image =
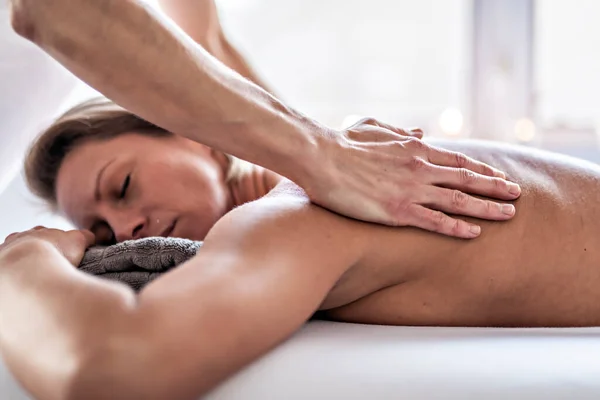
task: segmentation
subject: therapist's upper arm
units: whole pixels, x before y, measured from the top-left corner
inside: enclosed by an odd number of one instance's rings
[[[192,39],[201,45],[210,52],[219,42],[223,34],[222,28],[219,20],[218,11],[214,0],[159,0],[158,3],[163,12],[182,28]]]
[[[331,234],[336,227],[335,217],[327,211],[300,201],[295,204],[281,204],[280,200],[263,199],[258,202],[240,207],[221,220],[209,234],[199,254],[191,261],[150,284],[140,293],[138,321],[143,328],[142,334],[150,355],[146,360],[152,367],[158,391],[170,386],[169,396],[175,396],[173,388],[180,390],[183,397],[207,390],[229,375],[275,346],[294,332],[313,314],[342,274],[355,262],[360,246],[349,246],[343,235]]]

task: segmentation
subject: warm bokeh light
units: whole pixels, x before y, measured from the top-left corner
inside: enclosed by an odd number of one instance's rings
[[[452,136],[456,136],[460,134],[463,127],[463,122],[464,120],[463,115],[460,110],[453,108],[448,108],[442,112],[439,118],[439,125],[442,131],[445,135]]]
[[[515,124],[515,135],[518,140],[524,142],[531,142],[535,138],[536,134],[536,127],[534,123],[530,119],[526,118],[522,118],[517,120]]]

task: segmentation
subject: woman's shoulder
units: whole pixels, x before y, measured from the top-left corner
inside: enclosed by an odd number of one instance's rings
[[[257,223],[261,220],[261,223],[270,223],[279,224],[284,220],[297,220],[300,218],[306,221],[310,221],[323,219],[322,213],[333,214],[318,206],[311,203],[310,198],[302,188],[293,182],[286,178],[281,178],[278,184],[265,195],[257,199],[252,200],[236,207],[225,216],[230,220],[236,220],[239,224],[243,221]]]
[[[218,231],[220,237],[227,238],[232,243],[248,243],[263,242],[267,244],[285,237],[296,244],[307,243],[312,243],[320,237],[326,237],[328,241],[339,246],[345,243],[350,243],[357,252],[364,249],[366,228],[361,228],[362,224],[329,211],[313,203],[303,189],[293,182],[287,179],[282,179],[280,183],[266,195],[258,199],[244,204],[232,210],[219,220],[213,230],[213,234]]]
[[[278,184],[268,193],[267,198],[284,199],[304,201],[305,202],[310,203],[310,199],[306,192],[302,188],[292,181],[286,178],[281,178]]]

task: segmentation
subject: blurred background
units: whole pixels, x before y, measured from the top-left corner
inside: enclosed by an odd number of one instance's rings
[[[273,0],[217,0],[221,20],[228,37],[247,58],[262,78],[286,103],[333,127],[347,126],[364,116],[372,116],[403,127],[420,126],[431,136],[495,140],[548,149],[598,162],[600,158],[600,27],[596,19],[600,14],[600,1],[595,0]],[[66,108],[95,94],[93,90],[80,82],[34,46],[14,34],[10,29],[6,0],[0,1],[0,238],[14,231],[27,229],[39,224],[67,229],[65,221],[46,212],[41,204],[28,194],[21,176],[22,157],[29,142],[41,129]]]

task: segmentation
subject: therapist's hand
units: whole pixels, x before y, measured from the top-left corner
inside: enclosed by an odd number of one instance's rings
[[[395,226],[413,226],[459,238],[473,238],[478,236],[481,230],[479,226],[455,217],[450,217],[446,213],[492,220],[507,220],[515,215],[514,205],[479,199],[465,193],[477,194],[496,199],[513,200],[519,197],[521,188],[516,184],[505,180],[502,172],[462,154],[434,147],[422,141],[422,131],[417,129],[408,131],[385,124],[374,119],[364,119],[338,135],[325,152],[324,160],[316,168],[309,183],[299,182],[314,202],[333,211],[361,220]]]

